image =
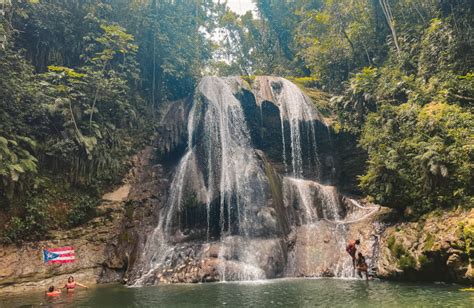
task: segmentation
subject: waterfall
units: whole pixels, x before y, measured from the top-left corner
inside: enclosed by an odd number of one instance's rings
[[[203,100],[194,111],[203,113],[203,133],[201,137],[206,144],[206,154],[207,188],[209,196],[213,196],[218,186],[220,204],[221,226],[221,236],[231,233],[232,210],[236,210],[238,233],[249,236],[252,228],[252,206],[265,204],[264,182],[265,178],[264,173],[257,161],[254,150],[251,146],[249,133],[242,108],[239,101],[234,95],[232,89],[235,84],[239,82],[236,78],[224,78],[209,77],[203,79],[198,87],[199,93],[203,95]],[[225,230],[225,221],[227,221],[227,230]]]
[[[314,202],[314,191],[312,191],[310,184],[311,182],[299,179],[285,177],[283,181],[283,192],[284,202],[287,207],[292,206],[295,204],[300,206],[302,211],[301,219],[302,218],[301,224],[310,224],[315,222],[318,218],[317,211]]]
[[[309,141],[308,144],[309,151],[308,156],[308,168],[314,167],[316,174],[316,178],[319,178],[319,159],[317,154],[317,150],[315,126],[316,121],[323,123],[322,118],[308,97],[293,83],[286,79],[279,77],[273,77],[259,76],[257,79],[257,87],[255,94],[258,105],[266,100],[275,102],[280,112],[282,144],[282,159],[285,165],[285,173],[288,158],[285,131],[285,122],[289,126],[290,138],[289,143],[291,151],[290,155],[292,171],[293,176],[299,178],[303,177],[304,166],[302,144],[304,134]],[[313,159],[313,165],[310,164]]]
[[[146,269],[136,284],[143,284],[163,262],[170,250],[173,233],[176,228],[175,221],[177,213],[182,210],[184,193],[194,192],[203,197],[206,209],[207,227],[206,235],[209,240],[211,220],[210,214],[212,202],[219,202],[219,217],[220,237],[222,241],[222,249],[234,249],[238,260],[244,263],[248,273],[238,278],[263,278],[252,254],[245,251],[245,247],[236,248],[233,241],[225,239],[234,233],[246,238],[250,236],[256,224],[256,208],[265,204],[266,196],[264,187],[265,177],[263,170],[257,161],[255,151],[251,146],[249,134],[242,107],[232,91],[240,79],[232,78],[204,77],[197,88],[198,95],[190,112],[188,122],[188,147],[186,153],[178,164],[171,185],[167,204],[160,214],[158,225],[153,232],[147,242],[142,259]],[[223,267],[222,272],[224,281],[226,271]]]
[[[170,187],[170,196],[167,203],[167,211],[161,211],[160,214],[157,227],[153,231],[148,239],[140,257],[142,267],[139,272],[140,277],[134,282],[134,285],[141,285],[146,284],[147,280],[153,275],[156,268],[163,264],[167,256],[173,252],[173,247],[169,242],[169,238],[173,215],[178,210],[177,207],[181,206],[183,191],[183,182],[193,154],[193,150],[188,150],[181,160],[176,170],[176,172]]]
[[[240,101],[234,96],[233,87],[240,82],[235,78],[220,78],[210,77],[203,79],[198,87],[199,91],[203,96],[203,102],[200,107],[201,111],[204,115],[202,139],[206,142],[207,171],[208,175],[207,180],[208,196],[213,196],[215,190],[214,180],[218,185],[220,208],[220,222],[221,232],[220,236],[222,240],[221,255],[228,249],[235,249],[232,242],[225,239],[233,233],[232,225],[238,224],[238,234],[247,237],[251,236],[255,221],[254,207],[265,204],[265,197],[264,185],[265,177],[263,171],[257,162],[254,150],[251,146],[249,133]],[[261,269],[254,265],[256,263],[252,254],[247,253],[244,246],[234,253],[247,269],[238,279],[250,279],[263,278]],[[227,280],[225,264],[221,270],[222,280]],[[208,198],[207,207],[209,212],[211,198]],[[233,222],[233,214],[237,216],[237,220]],[[227,220],[227,230],[225,228]]]
[[[301,211],[301,215],[300,224],[312,224],[321,219],[325,219],[334,221],[340,218],[340,214],[342,211],[342,206],[340,200],[338,200],[338,194],[336,188],[333,186],[322,185],[314,181],[288,177],[283,178],[283,196],[286,207],[295,206]]]
[[[351,276],[350,264],[345,255],[344,249],[349,230],[347,224],[360,222],[375,212],[376,208],[367,208],[353,200],[342,196],[334,186],[324,185],[318,182],[320,173],[316,139],[317,124],[325,124],[310,100],[296,85],[285,79],[277,77],[258,77],[253,88],[247,87],[239,77],[204,77],[197,86],[187,122],[187,147],[185,153],[174,170],[166,202],[159,212],[157,225],[147,238],[143,249],[132,270],[131,283],[138,285],[153,284],[178,264],[184,264],[178,268],[185,268],[189,262],[184,260],[192,249],[193,257],[203,261],[213,259],[212,266],[218,273],[218,280],[254,280],[282,275],[285,270],[290,275],[322,275],[328,271],[338,276]],[[264,115],[262,108],[262,101],[273,103],[278,109],[273,109],[277,119],[279,113],[282,143],[281,154],[285,165],[291,158],[291,174],[278,175],[269,162],[265,164],[265,153],[256,150],[244,111],[245,104],[240,95],[244,89],[253,94],[260,114],[255,116],[256,126],[263,130]],[[294,236],[295,247],[292,253],[286,241],[290,231]],[[333,246],[333,253],[322,248],[330,241]],[[303,178],[314,170],[312,180]],[[193,237],[187,237],[186,232],[195,232]],[[315,246],[307,247],[313,240]],[[295,272],[303,267],[300,274]],[[316,258],[308,257],[316,253]],[[304,257],[296,256],[295,251]],[[287,153],[287,144],[291,150]]]

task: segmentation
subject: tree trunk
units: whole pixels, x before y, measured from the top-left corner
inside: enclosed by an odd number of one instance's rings
[[[393,20],[393,18],[390,6],[387,0],[379,0],[379,2],[381,6],[392,35],[393,40],[397,51],[398,56],[399,55],[401,51],[400,47],[398,43],[398,39],[396,31]]]

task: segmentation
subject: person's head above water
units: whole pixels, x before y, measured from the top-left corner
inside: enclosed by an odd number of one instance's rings
[[[52,292],[56,289],[55,288],[54,286],[50,286],[48,290],[48,292]]]
[[[70,283],[74,282],[74,277],[73,276],[69,276],[68,281],[68,283]]]
[[[355,242],[356,245],[359,245],[360,244],[360,240],[358,238]]]

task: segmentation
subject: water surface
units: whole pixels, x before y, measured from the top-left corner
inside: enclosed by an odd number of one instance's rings
[[[129,288],[119,285],[103,285],[88,290],[78,289],[75,294],[63,294],[59,297],[52,300],[46,300],[43,293],[31,293],[12,296],[0,295],[0,307],[34,307],[41,306],[64,307],[268,307],[283,306],[312,307],[316,306],[347,307],[462,307],[474,307],[474,292],[461,292],[462,286],[447,284],[428,284],[400,283],[380,281],[373,281],[330,279],[279,279],[254,282],[224,283],[177,285],[165,285],[153,287]]]

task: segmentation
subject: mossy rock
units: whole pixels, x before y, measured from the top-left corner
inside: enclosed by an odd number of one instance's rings
[[[397,242],[394,236],[391,236],[387,241],[387,245],[390,250],[391,253],[395,258],[400,259],[403,255],[407,255],[407,252],[403,245],[401,243]]]
[[[245,81],[249,87],[250,89],[254,83],[256,79],[256,76],[252,75],[247,75],[249,76],[241,76],[241,79]]]
[[[129,232],[125,230],[125,231],[120,234],[119,237],[119,243],[129,243],[129,242],[131,238]]]
[[[393,235],[391,236],[387,239],[387,245],[390,250],[391,251],[392,251],[392,247],[393,247],[396,241],[395,237]]]
[[[427,234],[426,239],[425,237],[423,249],[424,251],[428,251],[432,250],[433,247],[436,239],[435,238],[432,234]]]
[[[465,243],[466,251],[466,252],[471,259],[474,259],[474,219],[468,219],[466,224],[463,227],[463,239]]]
[[[398,262],[399,267],[403,270],[405,271],[408,270],[415,270],[417,265],[416,259],[411,255],[410,254],[406,254],[401,256]]]
[[[418,263],[420,267],[421,271],[422,270],[431,266],[432,264],[433,266],[433,260],[428,257],[424,254],[418,256]]]
[[[133,202],[127,202],[125,205],[125,216],[129,222],[130,221],[133,219],[133,218],[135,210],[135,206],[134,206]]]
[[[196,208],[202,205],[199,201],[196,193],[192,193],[186,196],[185,196],[182,202],[183,202],[183,206],[185,209],[190,208]]]
[[[408,270],[415,270],[417,266],[417,261],[407,250],[402,243],[397,242],[397,241],[393,235],[387,239],[387,245],[393,257],[395,257],[398,261],[397,263],[399,268],[405,271]],[[422,261],[428,261],[423,259]]]

